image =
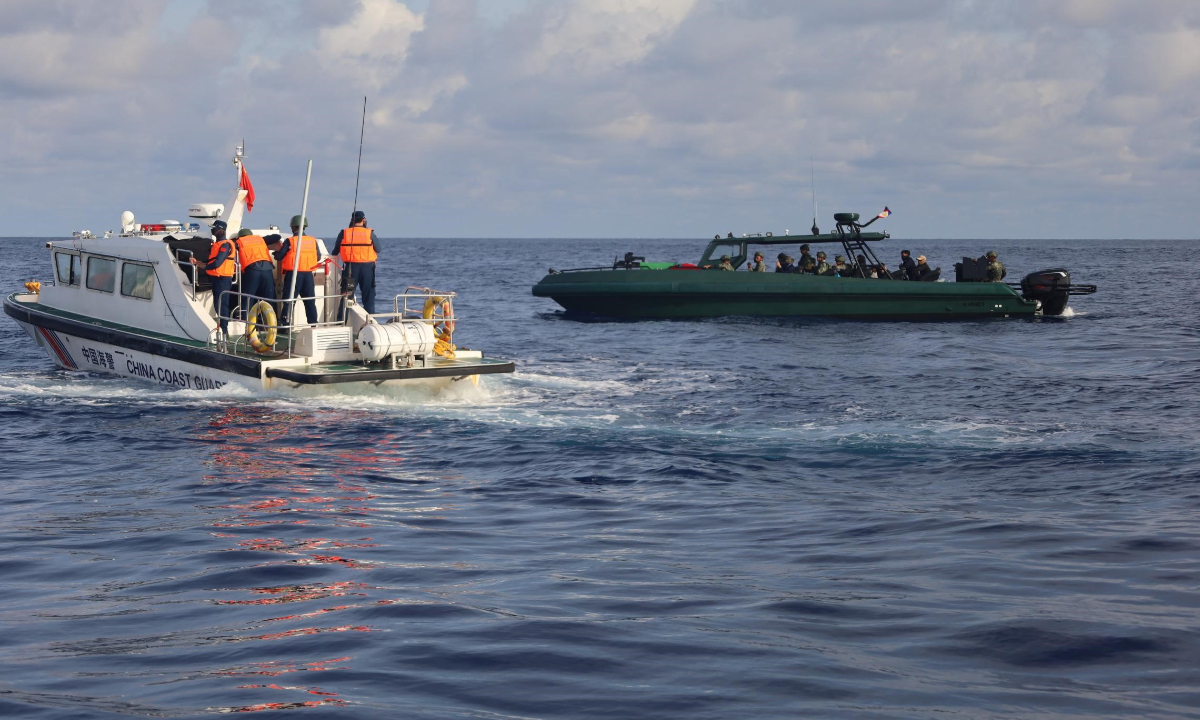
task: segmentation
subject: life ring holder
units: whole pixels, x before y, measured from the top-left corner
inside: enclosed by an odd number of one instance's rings
[[[452,342],[454,327],[452,303],[450,297],[439,295],[431,295],[425,302],[422,313],[423,320],[433,320],[432,326],[436,339],[433,352],[449,359],[454,359],[456,347]]]
[[[277,327],[278,322],[276,314],[271,304],[264,300],[260,300],[251,308],[247,320],[246,336],[249,343],[254,350],[260,354],[269,354],[275,351],[273,347],[277,337]],[[262,320],[262,324],[267,326],[264,339],[260,339],[258,329],[260,315]]]

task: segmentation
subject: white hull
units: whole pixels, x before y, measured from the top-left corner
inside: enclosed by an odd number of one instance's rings
[[[24,331],[41,347],[58,367],[66,370],[104,373],[147,381],[182,389],[205,390],[218,390],[231,384],[254,390],[293,389],[304,386],[279,378],[246,376],[198,364],[133,350],[119,345],[79,337],[64,331],[39,327],[27,322],[17,321]],[[457,379],[449,377],[433,377],[369,382],[343,383],[329,387],[411,387],[434,392],[450,386]]]

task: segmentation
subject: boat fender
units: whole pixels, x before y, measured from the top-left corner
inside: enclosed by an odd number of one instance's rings
[[[266,354],[272,352],[277,335],[277,317],[271,304],[264,300],[261,300],[251,308],[247,321],[246,336],[252,348],[260,354]],[[266,328],[265,338],[260,339],[258,329],[260,316]]]
[[[38,281],[34,280],[23,283],[27,291],[32,294],[40,294],[40,289],[41,283]]]
[[[434,353],[450,359],[454,359],[456,347],[452,342],[452,335],[454,330],[453,313],[450,298],[443,296],[431,296],[426,300],[421,317],[427,320],[436,320],[432,323],[436,341],[434,347]]]

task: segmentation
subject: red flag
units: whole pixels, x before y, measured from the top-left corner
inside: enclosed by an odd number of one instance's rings
[[[239,187],[247,191],[247,194],[245,199],[247,211],[252,211],[255,199],[255,193],[247,172],[243,165],[241,168]]]

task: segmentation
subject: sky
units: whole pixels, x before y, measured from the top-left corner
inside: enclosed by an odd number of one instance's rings
[[[245,138],[246,166],[258,196],[250,226],[283,225],[301,208],[306,161],[314,161],[309,213],[314,234],[333,237],[352,211],[364,95],[367,105],[358,205],[381,237],[707,238],[717,233],[807,231],[812,223],[814,179],[820,227],[828,229],[835,211],[894,212],[880,224],[898,238],[1194,238],[1200,236],[1192,208],[1200,188],[1200,2],[1193,0],[228,0],[5,0],[0,5],[0,139],[0,236],[57,236],[116,228],[123,209],[145,222],[185,218],[190,203],[227,201],[234,184],[232,149]]]

